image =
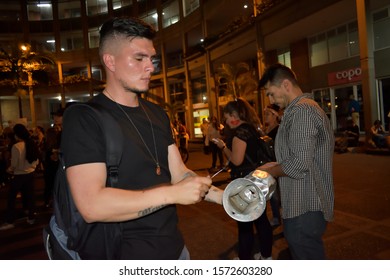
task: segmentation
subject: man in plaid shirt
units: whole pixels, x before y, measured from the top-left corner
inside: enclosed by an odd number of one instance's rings
[[[280,187],[284,233],[293,259],[325,259],[325,253],[322,238],[326,230],[327,222],[333,220],[334,196],[332,166],[334,147],[334,136],[327,115],[313,99],[311,94],[304,94],[299,86],[295,75],[290,68],[280,64],[269,66],[260,80],[260,86],[268,97],[271,104],[275,104],[284,109],[284,114],[275,141],[275,150],[277,162],[268,163],[260,167],[278,179]]]

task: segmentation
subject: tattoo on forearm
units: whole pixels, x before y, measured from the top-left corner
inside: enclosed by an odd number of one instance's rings
[[[183,180],[187,178],[188,177],[193,177],[197,176],[195,172],[191,171],[189,171],[185,173],[182,179]]]
[[[162,205],[154,207],[147,208],[138,212],[138,217],[142,217],[150,214],[157,211],[158,210],[165,207],[166,206],[168,205],[166,204],[164,205]]]

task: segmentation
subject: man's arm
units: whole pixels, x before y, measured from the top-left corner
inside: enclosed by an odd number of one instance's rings
[[[257,168],[257,169],[262,170],[268,172],[271,176],[275,178],[280,177],[287,176],[282,169],[281,165],[276,162],[269,162]]]
[[[186,167],[182,160],[179,152],[176,145],[170,145],[168,149],[169,153],[169,164],[171,172],[172,179],[172,183],[180,181],[188,177],[199,177],[196,173]],[[212,185],[204,198],[205,201],[217,203],[222,205],[222,200],[223,190],[218,188]],[[211,179],[208,177],[203,177],[209,179],[211,185]]]
[[[211,183],[211,179],[206,177],[188,177],[172,185],[164,185],[137,191],[105,187],[106,177],[106,167],[105,163],[90,163],[86,164],[77,165],[67,168],[67,177],[75,204],[83,217],[88,222],[116,222],[136,219],[154,212],[163,207],[170,204],[193,204],[202,200],[208,191]]]

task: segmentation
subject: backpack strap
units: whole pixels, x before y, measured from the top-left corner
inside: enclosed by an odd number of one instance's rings
[[[121,160],[123,147],[124,142],[121,128],[110,112],[101,105],[97,103],[91,102],[85,103],[79,103],[93,110],[99,121],[99,123],[102,127],[104,137],[106,145],[106,155],[107,177],[110,187],[117,187],[118,182],[119,170],[119,165]]]
[[[78,211],[71,195],[66,177],[64,161],[60,151],[60,164],[56,174],[56,180],[53,191],[54,205],[54,216],[53,223],[50,224],[50,228],[54,231],[56,223],[61,231],[56,231],[52,232],[51,236],[56,239],[67,253],[71,252],[73,257],[75,255],[82,258],[86,257],[93,247],[95,241],[103,245],[95,251],[98,258],[112,259],[117,258],[118,248],[121,239],[122,227],[121,223],[86,223]],[[119,124],[109,111],[101,105],[96,103],[89,102],[87,103],[76,103],[67,109],[68,113],[76,107],[83,110],[80,106],[89,108],[82,111],[88,111],[93,117],[102,130],[102,136],[105,143],[106,153],[107,179],[106,185],[112,187],[117,187],[118,183],[118,170],[122,155],[124,144],[123,133]],[[57,251],[61,251],[57,245]]]

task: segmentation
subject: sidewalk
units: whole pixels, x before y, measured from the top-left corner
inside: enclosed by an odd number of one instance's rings
[[[390,155],[376,155],[361,153],[334,154],[335,210],[335,221],[329,224],[324,240],[328,259],[335,260],[390,260]],[[207,260],[230,259],[236,257],[237,237],[237,224],[224,211],[222,206],[202,201],[195,205],[182,206],[178,204],[179,223],[192,259],[197,260]],[[43,250],[42,237],[42,229],[48,222],[51,212],[42,206],[43,186],[43,178],[38,176],[35,183],[38,202],[38,208],[37,223],[29,226],[24,219],[20,219],[14,229],[0,232],[0,259],[44,260],[48,258]],[[192,143],[190,145],[190,153],[187,165],[196,172],[207,175],[207,170],[211,165],[211,155],[203,155],[201,143]],[[289,259],[289,255],[286,242],[283,236],[282,226],[274,229],[273,259]],[[229,183],[229,173],[223,172],[214,178],[214,185],[223,188]],[[6,202],[6,189],[0,189],[0,215],[3,219]]]
[[[334,221],[328,225],[324,240],[328,259],[339,260],[366,260],[370,259],[390,260],[390,155],[375,155],[363,153],[334,154],[335,213]],[[180,217],[180,225],[185,237],[186,242],[191,254],[192,259],[230,259],[236,256],[237,228],[235,221],[229,218],[221,206],[205,202],[196,205],[186,206],[178,206]],[[211,166],[211,155],[204,155],[201,151],[201,145],[192,143],[190,157],[187,165],[197,172],[205,172],[205,168]],[[273,259],[289,259],[287,244],[283,236],[282,226],[274,229]],[[224,188],[228,182],[228,173],[224,172],[217,176],[214,184]]]

